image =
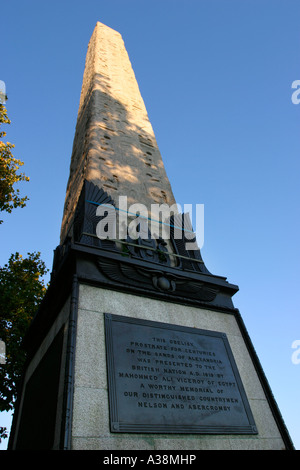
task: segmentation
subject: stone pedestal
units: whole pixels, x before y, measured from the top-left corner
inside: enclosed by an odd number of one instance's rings
[[[148,262],[139,257],[124,257],[120,251],[94,248],[81,244],[69,244],[56,256],[55,275],[38,315],[32,325],[26,340],[29,358],[14,422],[10,443],[11,449],[145,450],[292,449],[292,444],[239,312],[232,304],[231,295],[238,289],[223,278]],[[111,376],[112,370],[107,363],[117,362],[118,355],[130,354],[119,341],[115,339],[114,350],[110,349],[110,341],[105,332],[106,314],[132,320],[133,324],[148,321],[152,325],[198,332],[197,330],[220,333],[226,337],[250,412],[253,428],[238,428],[231,434],[224,424],[216,431],[209,425],[204,433],[198,425],[197,432],[178,432],[170,426],[166,432],[159,432],[154,425],[149,432],[121,432],[112,428]],[[211,349],[208,356],[201,356],[205,348],[194,342],[186,344],[186,336],[178,331],[172,348],[153,348],[153,339],[141,340],[139,344],[128,344],[132,354],[149,360],[138,362],[128,362],[126,373],[136,374],[136,364],[140,364],[139,388],[131,386],[130,378],[124,382],[124,390],[120,394],[119,407],[126,391],[137,392],[130,397],[130,405],[142,408],[152,406],[164,413],[164,402],[170,409],[173,404],[186,406],[190,403],[196,406],[193,419],[199,414],[199,425],[206,423],[201,418],[204,409],[207,416],[215,416],[218,424],[218,413],[228,413],[241,404],[234,401],[235,395],[227,389],[232,385],[224,380],[220,355]],[[161,391],[152,388],[163,376],[172,388]],[[173,280],[173,290],[163,289],[158,285],[168,287],[168,282],[158,284],[152,281],[157,275],[166,280]],[[196,360],[201,374],[191,381],[190,366]],[[204,301],[206,290],[215,288],[214,300]],[[199,287],[190,296],[191,285]],[[227,400],[216,400],[217,396],[225,396]],[[132,334],[132,341],[137,343],[137,336]],[[149,396],[153,390],[161,395]],[[157,357],[156,370],[151,370]],[[178,381],[181,375],[188,381]],[[185,290],[179,288],[184,283]],[[157,382],[153,375],[159,376]],[[171,390],[175,397],[170,397]]]

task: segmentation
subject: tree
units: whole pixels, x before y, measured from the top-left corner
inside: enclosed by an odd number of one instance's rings
[[[48,272],[44,263],[40,258],[40,253],[28,253],[25,259],[18,252],[11,255],[7,264],[0,268],[0,339],[5,342],[6,350],[6,359],[5,364],[0,365],[0,411],[8,411],[13,409],[17,394],[17,390],[18,384],[26,357],[26,353],[22,347],[22,341],[32,319],[35,314],[42,299],[46,291],[46,286],[42,277]],[[0,432],[5,438],[5,428],[0,428]]]
[[[2,441],[2,439],[4,439],[8,437],[7,431],[5,427],[0,427],[0,444]]]
[[[13,157],[11,150],[15,146],[9,142],[5,143],[1,140],[0,141],[0,211],[4,211],[11,213],[14,208],[26,206],[27,196],[23,197],[20,197],[20,191],[14,187],[15,183],[22,181],[29,181],[29,178],[24,173],[18,174],[17,170],[25,163]],[[7,111],[3,104],[0,104],[0,124],[10,124],[11,122],[7,115]],[[0,139],[5,136],[6,132],[0,130]],[[0,220],[0,224],[4,221]]]

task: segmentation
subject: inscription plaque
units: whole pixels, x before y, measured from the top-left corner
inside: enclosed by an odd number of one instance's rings
[[[234,434],[257,434],[253,417],[226,335],[223,333],[131,318],[117,315],[105,314],[106,351],[110,414],[110,428],[112,432]]]

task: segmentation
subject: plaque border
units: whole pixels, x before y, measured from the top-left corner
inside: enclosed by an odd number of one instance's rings
[[[110,429],[111,433],[131,433],[198,434],[246,434],[253,435],[258,434],[257,429],[247,397],[226,333],[166,323],[107,313],[104,313],[105,338],[106,352],[107,374],[109,405]],[[179,331],[191,334],[196,334],[217,337],[222,339],[233,374],[235,379],[248,421],[249,425],[221,425],[217,426],[211,425],[195,425],[143,424],[128,423],[119,421],[118,410],[118,400],[116,388],[112,326],[113,322],[129,323],[154,328],[166,329]]]

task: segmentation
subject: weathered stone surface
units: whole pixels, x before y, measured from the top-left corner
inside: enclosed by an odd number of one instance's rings
[[[72,235],[72,222],[75,209],[84,179],[92,182],[102,188],[116,201],[119,195],[127,196],[129,205],[138,202],[146,205],[149,211],[152,203],[173,205],[175,201],[150,121],[121,35],[110,28],[98,22],[89,43],[82,86],[75,137],[73,147],[61,232],[61,244],[67,235]]]
[[[118,449],[129,450],[138,449],[169,450],[215,450],[232,449],[245,450],[249,449],[280,450],[285,447],[270,408],[268,401],[246,347],[234,316],[221,312],[202,309],[107,290],[87,285],[80,285],[76,350],[74,404],[72,434],[72,449]],[[196,328],[201,328],[224,332],[227,336],[246,392],[258,431],[257,435],[248,436],[230,435],[218,435],[142,434],[111,434],[109,427],[109,416],[108,391],[104,334],[104,312],[147,320],[151,314],[151,320]]]

